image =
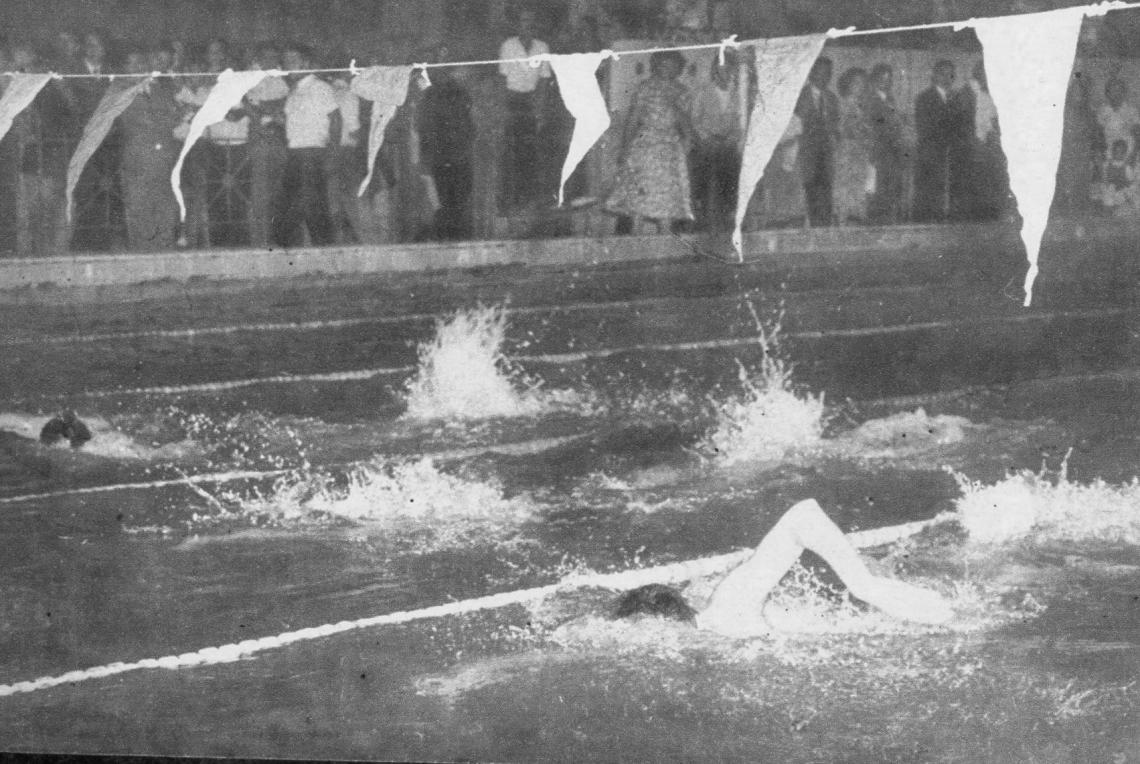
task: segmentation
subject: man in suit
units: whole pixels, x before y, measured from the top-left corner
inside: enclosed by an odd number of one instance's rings
[[[870,201],[868,213],[871,222],[878,224],[896,224],[901,218],[905,156],[906,152],[902,115],[897,109],[893,92],[893,71],[890,65],[879,62],[870,73],[871,89],[867,99],[867,115],[872,131],[872,147],[871,156],[876,175],[875,191]]]
[[[832,223],[832,185],[835,147],[838,140],[839,120],[838,96],[828,88],[833,69],[831,60],[822,56],[814,64],[797,105],[796,113],[801,119],[803,130],[800,140],[799,157],[809,223],[812,226],[826,226]]]
[[[916,154],[914,173],[914,194],[912,216],[916,222],[941,222],[947,219],[949,208],[949,166],[951,149],[959,139],[961,124],[960,114],[952,100],[952,88],[955,76],[954,65],[950,60],[938,60],[934,67],[931,86],[918,95],[915,102]]]

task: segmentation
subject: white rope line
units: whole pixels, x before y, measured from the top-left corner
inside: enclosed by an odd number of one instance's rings
[[[447,319],[448,313],[409,313],[397,315],[367,317],[323,319],[300,322],[268,322],[191,328],[96,333],[86,334],[0,338],[0,346],[49,345],[154,338],[189,338],[235,334],[248,332],[313,331],[362,326],[395,324]],[[634,308],[673,302],[691,302],[694,298],[681,295],[663,296],[601,302],[579,302],[503,308],[506,315],[512,316],[604,311],[614,309]],[[813,295],[840,294],[847,295],[885,290],[882,285],[855,288],[811,290]],[[903,285],[889,288],[892,293],[929,291],[930,285]],[[741,295],[711,295],[694,299],[715,302],[740,301]]]
[[[208,484],[217,484],[282,476],[297,471],[293,469],[278,469],[266,471],[237,471],[184,476],[180,478],[131,483],[120,483],[76,488],[52,492],[29,494],[0,498],[0,505],[6,505],[81,495],[132,490],[141,490],[177,486]]]
[[[233,390],[260,385],[356,381],[415,372],[416,366],[399,366],[309,374],[291,374],[179,385],[88,391],[76,393],[72,396],[98,399],[122,396],[153,395],[172,395]],[[1059,318],[1094,318],[1128,314],[1129,309],[1113,308],[1082,311],[1068,311],[1002,316],[954,321],[941,321],[848,329],[814,330],[786,333],[784,338],[813,340],[831,337],[855,337],[884,335],[969,326],[990,323],[1020,323],[1051,320]],[[643,352],[677,352],[763,345],[766,341],[761,337],[745,337],[677,343],[651,343],[565,353],[512,355],[507,358],[509,362],[553,365],[579,363],[589,360]],[[60,394],[46,397],[59,398]]]
[[[0,346],[84,343],[97,341],[154,338],[191,338],[203,336],[229,335],[246,332],[313,331],[326,329],[349,328],[373,324],[382,325],[445,319],[448,315],[437,313],[410,313],[398,315],[315,320],[300,322],[270,322],[196,328],[97,333],[82,335],[60,335],[44,337],[9,337],[0,339]],[[583,302],[560,305],[542,305],[503,309],[507,315],[535,315],[545,313],[551,314],[627,308],[690,299],[680,296],[667,296],[607,302]]]
[[[193,490],[200,484],[220,484],[250,480],[266,479],[296,473],[298,468],[258,471],[238,471],[185,475],[177,479],[165,479],[143,482],[109,484],[33,494],[26,494],[0,498],[0,506],[89,494],[136,490],[147,490],[175,486],[190,486]],[[594,436],[598,430],[590,430],[585,432],[550,438],[540,438],[522,441],[414,454],[389,455],[380,458],[397,459],[426,458],[441,462],[462,460],[490,454],[513,456],[533,454],[559,447]],[[351,463],[321,465],[327,468],[346,469],[362,466],[368,462],[349,462]],[[216,502],[215,498],[203,493],[199,493],[210,502]]]
[[[228,663],[300,642],[311,641],[358,629],[404,624],[416,621],[459,615],[537,601],[556,594],[588,588],[630,589],[652,583],[673,583],[719,574],[730,570],[752,554],[752,548],[716,556],[614,573],[572,575],[557,583],[432,606],[312,627],[266,637],[127,663],[121,662],[0,686],[0,697],[26,693],[146,669],[161,668],[171,670]],[[893,542],[954,519],[952,513],[944,513],[931,519],[848,534],[848,539],[858,548],[874,547]]]
[[[890,34],[941,29],[963,30],[989,18],[1007,18],[1020,14],[1010,14],[999,16],[879,28],[858,29],[854,27],[828,30],[825,34],[832,39],[848,37]],[[603,50],[599,52],[617,60],[621,55],[641,55],[672,51],[719,50],[721,57],[726,48],[737,48],[746,43],[737,40],[738,35],[734,34],[718,42],[670,46],[660,46],[624,51]],[[497,65],[507,63],[524,63],[537,67],[559,54],[539,54],[535,56],[446,62],[424,62],[408,64],[415,69],[425,72],[431,68]],[[105,79],[160,78],[216,77],[218,72],[167,72],[154,71],[147,73],[109,73],[105,74],[73,73],[64,74],[52,72],[52,79]],[[1062,9],[1075,13],[1079,12],[1089,16],[1102,16],[1111,11],[1127,10],[1140,7],[1140,2],[1124,2],[1120,0],[1109,1]],[[353,60],[348,67],[269,70],[271,74],[278,76],[306,74],[347,73],[355,76],[362,71]],[[9,71],[0,73],[0,77],[21,73]]]
[[[1019,323],[1049,320],[1057,318],[1091,318],[1127,314],[1129,309],[1115,308],[1084,311],[1057,312],[1003,316],[955,321],[940,321],[847,329],[815,330],[792,332],[781,335],[786,339],[819,339],[831,337],[850,337],[873,336],[958,327],[997,322]],[[766,344],[763,337],[745,337],[669,344],[643,344],[559,354],[511,356],[510,361],[525,363],[565,364],[581,362],[593,359],[640,352],[660,352],[701,350]]]
[[[277,376],[192,384],[81,392],[82,397],[93,398],[101,398],[138,395],[175,395],[189,393],[225,391],[266,384],[289,384],[313,382],[338,382],[366,380],[381,376],[404,374],[417,370],[415,366],[387,367],[339,372],[296,375],[287,374]]]

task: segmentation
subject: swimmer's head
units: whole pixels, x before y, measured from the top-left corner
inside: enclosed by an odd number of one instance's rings
[[[660,584],[650,584],[624,593],[617,600],[613,609],[613,618],[625,618],[643,615],[659,617],[695,624],[696,612],[676,589]]]

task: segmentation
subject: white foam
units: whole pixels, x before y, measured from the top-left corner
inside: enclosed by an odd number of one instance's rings
[[[1084,485],[1068,481],[1064,468],[1054,480],[1042,473],[1020,472],[991,485],[985,485],[953,472],[964,494],[955,502],[959,520],[973,541],[988,544],[999,544],[1015,542],[1046,543],[1053,541],[1093,541],[1140,545],[1140,482],[1135,478],[1129,483],[1113,485],[1099,479]]]
[[[419,345],[417,373],[407,384],[407,410],[405,416],[416,419],[473,419],[534,416],[554,408],[575,408],[583,402],[579,395],[569,390],[543,391],[540,381],[526,377],[510,365],[503,351],[507,321],[506,311],[500,306],[480,306],[469,310],[460,310],[449,319],[437,321],[434,339]]]

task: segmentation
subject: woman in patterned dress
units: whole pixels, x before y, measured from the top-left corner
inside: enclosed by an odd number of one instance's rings
[[[677,80],[686,65],[683,56],[674,50],[654,53],[650,60],[651,76],[640,85],[634,95],[625,125],[622,157],[614,188],[606,203],[607,211],[633,217],[635,234],[645,233],[645,220],[654,222],[658,233],[670,231],[673,221],[693,219],[687,158],[692,129],[689,114],[688,90]]]

